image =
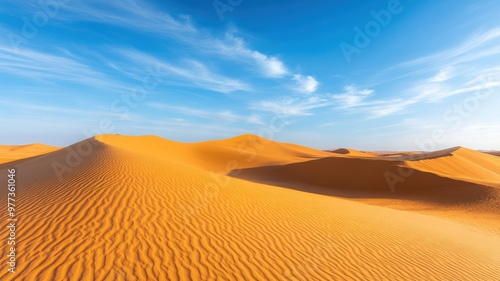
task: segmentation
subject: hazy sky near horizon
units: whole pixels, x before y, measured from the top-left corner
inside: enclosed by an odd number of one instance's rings
[[[459,145],[477,149],[500,149],[500,1],[409,0],[369,1],[267,1],[256,0],[174,1],[116,1],[62,0],[16,1],[6,0],[0,7],[0,128],[0,144],[15,144],[39,142],[63,146],[103,132],[132,135],[155,134],[173,140],[189,142],[225,138],[246,133],[257,134],[274,140],[297,143],[323,149],[342,147],[370,150],[433,150]]]

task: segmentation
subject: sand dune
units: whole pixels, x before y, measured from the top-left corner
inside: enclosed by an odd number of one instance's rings
[[[500,187],[500,158],[480,152],[461,147],[452,149],[439,154],[429,154],[429,158],[420,160],[406,162],[408,166],[421,171],[430,172],[442,176],[489,186]]]
[[[417,211],[478,226],[500,234],[500,224],[498,220],[500,213],[500,158],[465,148],[455,147],[434,152],[384,154],[368,157],[331,156],[298,163],[248,168],[234,176],[251,181],[271,184],[294,189],[347,198],[358,201],[397,209]]]
[[[256,169],[276,169],[276,174],[283,182],[307,179],[307,172],[326,181],[368,174],[372,175],[406,165],[405,161],[333,157],[331,153],[290,144],[278,143],[248,135],[221,141],[185,144],[154,137],[128,137],[113,135],[103,135],[17,164],[20,202],[18,208],[20,226],[17,235],[22,243],[18,251],[18,266],[15,277],[1,271],[0,279],[5,280],[500,280],[500,236],[471,228],[467,225],[437,217],[365,204],[330,196],[253,182],[224,175],[231,172],[243,177],[253,171],[254,180],[267,174]],[[419,170],[412,182],[415,186],[456,183],[473,184]],[[479,161],[483,164],[490,163],[491,159],[459,151],[463,161]],[[6,179],[6,170],[12,163],[0,164],[0,178]],[[357,178],[356,186],[360,186],[372,181]],[[443,174],[457,172],[455,168],[439,170]],[[0,201],[6,202],[6,192],[2,189]],[[5,222],[7,212],[0,212],[0,218]],[[437,164],[423,163],[422,170]],[[375,181],[374,190],[383,187]],[[2,247],[2,256],[6,256],[6,248]]]
[[[60,148],[41,144],[30,144],[26,145],[14,145],[10,146],[4,145],[0,145],[0,164],[13,161],[32,157],[44,154],[55,151]]]
[[[342,148],[330,151],[330,152],[337,154],[351,156],[369,157],[376,156],[376,154],[372,153],[355,150],[353,149]]]
[[[481,185],[493,187],[500,187],[500,158],[476,151],[458,147],[439,151],[426,153],[402,155],[398,157],[373,156],[367,159],[360,158],[328,157],[284,165],[262,166],[246,170],[246,177],[250,179],[251,177],[284,180],[289,179],[310,184],[340,188],[378,190],[389,190],[388,178],[385,176],[389,173],[404,178],[403,187],[400,191],[404,191],[424,189],[453,185],[457,182],[446,184],[451,179]]]
[[[293,163],[315,159],[331,155],[330,153],[314,149],[293,144],[274,142],[258,136],[248,134],[228,139],[195,143],[183,143],[175,142],[154,136],[131,137],[116,135],[102,135],[97,137],[98,140],[129,151],[137,152],[155,158],[163,159],[167,157],[171,160],[177,163],[215,172],[220,172],[226,174],[232,170],[253,167],[258,167],[271,165]],[[149,144],[144,146],[137,144],[143,142]]]
[[[489,152],[485,152],[485,153],[496,156],[500,156],[500,151],[487,151]]]

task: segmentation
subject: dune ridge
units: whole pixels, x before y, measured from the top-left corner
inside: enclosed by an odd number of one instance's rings
[[[155,137],[128,137],[112,135],[102,135],[15,165],[18,171],[19,196],[24,199],[17,209],[22,226],[17,233],[23,245],[18,252],[19,271],[14,277],[1,271],[1,280],[499,280],[500,276],[499,236],[478,231],[459,223],[421,214],[368,205],[339,198],[258,183],[227,176],[219,171],[236,172],[239,168],[252,169],[295,165],[330,164],[336,161],[348,161],[355,166],[365,162],[392,165],[391,161],[335,158],[328,152],[246,136],[240,138],[194,144],[183,144]],[[54,170],[54,162],[69,167],[59,178]],[[0,178],[6,178],[8,163],[0,165]],[[237,169],[226,169],[230,161],[239,164]],[[209,160],[220,155],[212,167]],[[86,154],[71,158],[75,151]],[[6,194],[3,190],[0,199],[5,202]],[[5,221],[7,215],[2,211],[0,218]],[[1,256],[7,256],[4,247]]]

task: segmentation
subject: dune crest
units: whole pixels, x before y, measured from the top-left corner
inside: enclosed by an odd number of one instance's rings
[[[331,155],[327,152],[293,144],[275,142],[255,135],[247,134],[223,140],[217,140],[195,143],[184,143],[176,142],[153,136],[147,136],[131,137],[116,135],[104,135],[96,136],[95,139],[104,143],[151,157],[162,159],[167,159],[182,164],[214,172],[230,171],[233,169],[238,169],[288,163],[299,162],[323,157]],[[228,171],[228,166],[232,167]]]

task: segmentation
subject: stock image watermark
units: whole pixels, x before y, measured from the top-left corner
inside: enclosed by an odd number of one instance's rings
[[[415,139],[415,143],[420,151],[435,151],[438,144],[442,144],[448,140],[448,134],[459,129],[464,124],[465,120],[471,117],[485,101],[491,97],[494,91],[492,87],[490,86],[492,81],[491,77],[478,76],[479,89],[472,94],[468,96],[460,102],[453,104],[442,116],[443,123],[444,125],[433,130],[429,136],[421,139]],[[397,174],[387,171],[384,176],[391,192],[396,192],[396,184],[405,182],[415,171],[414,169],[406,167],[399,167]],[[417,154],[414,155],[410,155],[408,159],[409,161],[421,159],[421,155]]]
[[[109,134],[113,132],[115,127],[113,119],[108,118],[100,119],[96,127],[90,130],[84,130],[83,133],[86,139],[76,145],[75,149],[68,147],[64,149],[67,153],[63,163],[55,160],[51,165],[53,170],[60,182],[62,182],[65,174],[70,173],[80,165],[86,157],[88,157],[100,143],[90,138],[98,135],[105,134]],[[144,102],[152,91],[156,89],[162,82],[160,65],[156,65],[156,68],[146,67],[146,74],[142,77],[141,84],[132,88],[128,94],[123,94],[118,98],[113,101],[110,105],[110,111],[119,114],[119,118],[123,120],[127,118],[133,109],[139,107],[140,103]]]
[[[68,3],[72,0],[43,0],[37,2],[37,6],[38,10],[31,15],[31,17],[22,17],[21,20],[22,24],[20,27],[19,32],[10,32],[6,35],[9,41],[12,48],[17,52],[19,49],[20,45],[29,43],[29,41],[37,36],[40,30],[46,26],[52,18],[56,17],[63,5]]]
[[[17,263],[16,248],[17,247],[16,242],[17,215],[16,210],[16,169],[8,169],[8,176],[7,185],[8,189],[7,204],[7,212],[8,216],[7,221],[8,236],[7,243],[8,252],[7,257],[8,273],[15,273]]]
[[[217,197],[222,189],[228,187],[231,181],[231,176],[235,176],[240,175],[242,163],[236,159],[232,159],[227,162],[224,170],[216,172],[209,172],[212,181],[204,185],[203,192],[197,194],[196,198],[188,204],[178,204],[176,210],[182,216],[185,221],[189,221],[190,217],[197,214],[202,210],[209,206],[209,203]],[[265,149],[267,140],[271,141],[274,137],[276,133],[283,131],[290,122],[289,115],[285,112],[279,113],[275,112],[274,116],[270,119],[268,124],[260,128],[257,134],[264,139],[249,136],[248,138],[243,140],[237,145],[237,149],[240,155],[244,155],[248,157],[243,161],[250,163],[255,160],[259,152]]]
[[[224,19],[224,15],[228,12],[233,12],[237,6],[238,6],[244,1],[242,0],[214,0],[212,3],[213,7],[219,18],[222,22]]]

